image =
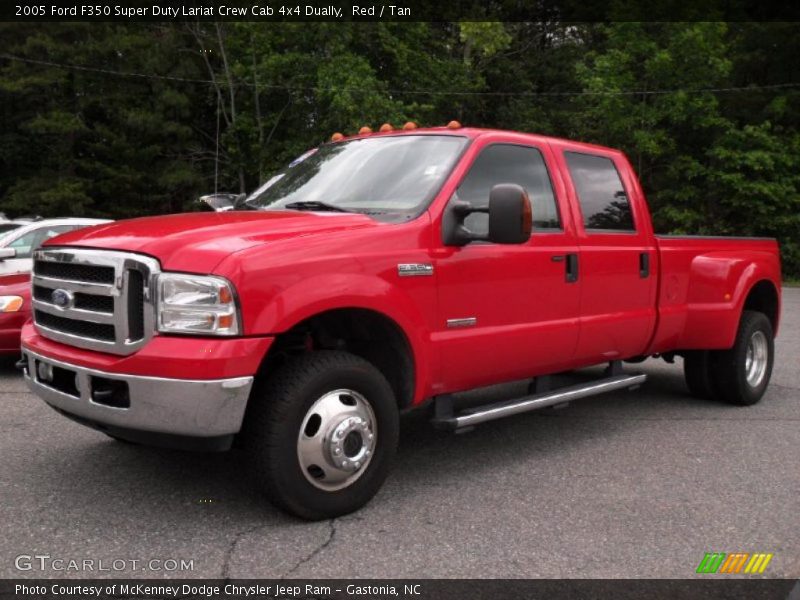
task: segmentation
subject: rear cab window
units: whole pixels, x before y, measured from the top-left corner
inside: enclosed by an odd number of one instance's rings
[[[569,173],[576,192],[582,215],[584,228],[587,233],[635,233],[636,229],[631,204],[619,173],[612,159],[604,156],[568,151],[564,153]]]

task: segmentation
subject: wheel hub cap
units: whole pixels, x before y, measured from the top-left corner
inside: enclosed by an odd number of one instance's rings
[[[746,380],[749,386],[756,387],[762,382],[766,373],[768,361],[768,342],[765,334],[761,331],[755,331],[748,342],[745,360],[745,370]]]
[[[328,449],[333,465],[346,471],[353,472],[362,467],[366,460],[372,453],[374,436],[370,431],[366,421],[357,415],[343,419],[334,429],[328,444]]]
[[[334,491],[349,486],[362,475],[373,457],[377,436],[374,412],[364,396],[352,390],[340,389],[325,394],[316,401],[305,415],[298,438],[297,448],[300,465],[307,480],[316,487],[328,491]]]

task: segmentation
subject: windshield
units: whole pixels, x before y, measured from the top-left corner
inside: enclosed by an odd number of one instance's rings
[[[248,206],[259,209],[340,210],[348,212],[360,212],[389,220],[405,220],[415,217],[426,207],[443,183],[467,142],[466,138],[446,135],[403,135],[360,139],[322,146],[303,155],[288,166],[285,171],[273,177],[244,201]]]

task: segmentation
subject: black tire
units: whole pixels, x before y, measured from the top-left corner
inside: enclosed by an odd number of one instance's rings
[[[349,353],[337,351],[316,351],[292,360],[257,384],[251,397],[244,425],[243,445],[250,458],[256,478],[270,500],[278,507],[301,518],[315,520],[335,517],[355,511],[365,505],[377,492],[385,480],[396,451],[399,435],[399,414],[393,392],[385,377],[369,362]],[[298,458],[298,437],[308,412],[317,400],[335,390],[348,389],[361,394],[368,402],[374,414],[376,432],[374,452],[363,473],[345,488],[334,491],[323,490],[309,482]]]
[[[774,362],[774,335],[770,320],[762,313],[754,311],[743,311],[735,341],[732,349],[714,352],[711,367],[711,376],[719,398],[727,403],[744,406],[753,405],[761,399],[768,386]],[[766,348],[766,366],[762,376],[755,386],[748,383],[746,363],[749,343],[755,336],[764,336]]]
[[[716,397],[716,391],[712,381],[711,364],[711,355],[710,351],[704,350],[698,350],[685,353],[683,358],[684,374],[685,380],[691,395],[698,398],[707,399],[712,399]]]

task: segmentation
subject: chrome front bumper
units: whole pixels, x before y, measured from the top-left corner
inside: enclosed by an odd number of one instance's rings
[[[249,377],[211,380],[187,380],[125,375],[94,370],[41,356],[23,347],[24,358],[27,362],[24,377],[30,389],[52,407],[100,429],[104,426],[126,430],[200,438],[210,438],[235,434],[240,430],[253,379]],[[123,394],[128,407],[112,406],[98,396],[98,386],[108,386],[124,388],[127,383],[127,393]],[[55,367],[57,381],[42,379],[42,375],[52,373]]]

